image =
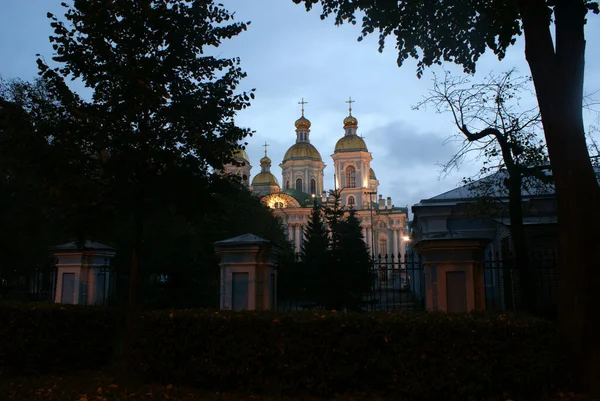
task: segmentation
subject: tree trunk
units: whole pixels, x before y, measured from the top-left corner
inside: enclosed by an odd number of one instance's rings
[[[521,173],[518,171],[510,171],[509,186],[508,184],[509,200],[510,231],[514,252],[515,269],[518,274],[520,282],[520,295],[521,301],[519,309],[534,314],[536,313],[536,306],[537,294],[535,282],[535,272],[530,262],[529,253],[523,220],[522,201],[521,191],[522,181]]]
[[[128,299],[126,313],[124,351],[126,356],[130,349],[133,342],[135,321],[138,309],[138,295],[140,283],[140,275],[141,253],[143,229],[143,222],[139,212],[134,217],[134,244],[132,248],[129,283]]]
[[[559,324],[563,346],[568,354],[572,376],[580,390],[596,395],[600,394],[600,345],[598,325],[598,305],[596,293],[600,287],[600,273],[597,248],[600,240],[597,228],[600,224],[600,190],[590,161],[585,138],[582,114],[583,74],[585,42],[583,32],[585,9],[582,1],[558,0],[555,8],[556,22],[556,53],[553,48],[548,21],[545,15],[546,5],[544,0],[520,0],[519,4],[522,17],[526,43],[526,57],[530,66],[538,100],[555,183],[558,208],[559,246],[558,258],[559,288]]]

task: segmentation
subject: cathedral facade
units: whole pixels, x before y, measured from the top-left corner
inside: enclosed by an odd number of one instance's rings
[[[271,172],[272,161],[267,155],[265,145],[265,156],[260,159],[260,172],[250,181],[252,167],[247,154],[244,150],[237,151],[234,157],[238,165],[226,165],[224,170],[228,173],[240,175],[243,183],[267,205],[281,221],[288,237],[298,253],[301,249],[304,232],[315,200],[322,205],[332,204],[333,200],[324,187],[324,174],[325,164],[319,152],[310,141],[310,122],[305,116],[302,109],[302,115],[295,123],[296,141],[287,151],[279,165],[282,169],[281,184]],[[357,135],[358,123],[350,108],[348,117],[343,120],[343,134],[336,144],[332,156],[335,173],[333,187],[341,190],[342,207],[355,209],[360,220],[365,241],[374,257],[394,256],[394,261],[400,255],[405,254],[408,239],[407,232],[407,208],[394,206],[390,197],[384,198],[378,191],[379,182],[371,166],[372,157],[363,138]]]

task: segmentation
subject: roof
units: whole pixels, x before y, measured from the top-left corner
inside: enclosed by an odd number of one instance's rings
[[[374,170],[371,167],[370,169],[370,179],[375,180],[377,180]]]
[[[254,177],[252,181],[252,186],[259,185],[279,185],[277,180],[276,178],[272,173],[268,172],[261,172]]]
[[[293,198],[297,200],[302,207],[312,207],[313,203],[313,200],[312,195],[303,192],[295,189],[290,188],[283,191],[282,192],[293,197]],[[318,203],[320,203],[320,197],[316,197]]]
[[[508,174],[506,170],[501,170],[493,174],[457,188],[427,199],[422,200],[416,206],[423,206],[426,204],[434,203],[438,206],[451,206],[455,205],[459,202],[471,201],[477,198],[487,197],[504,198],[508,199],[508,191],[503,181],[508,178]],[[522,190],[522,195],[524,198],[547,197],[553,197],[555,193],[554,185],[543,183],[539,180],[532,177],[526,178],[526,184]],[[594,166],[596,175],[600,185],[600,166]],[[549,171],[545,173],[549,176],[553,174]]]
[[[270,243],[270,241],[257,236],[251,233],[248,233],[243,235],[215,242],[215,245],[219,246],[238,245],[244,244],[265,243]]]
[[[83,247],[84,248],[79,247],[76,242],[71,242],[56,246],[50,248],[50,250],[62,251],[77,250],[87,250],[91,249],[96,250],[100,250],[115,251],[116,249],[107,245],[98,242],[90,241],[85,241]]]
[[[360,137],[356,135],[348,135],[339,139],[335,146],[334,153],[340,152],[361,151],[368,151],[365,141]]]
[[[312,144],[305,142],[299,142],[301,143],[296,143],[290,147],[284,155],[283,162],[290,160],[304,160],[306,159],[311,160],[322,161],[321,155],[318,151]]]
[[[523,225],[540,225],[557,224],[558,222],[557,216],[531,216],[523,218]],[[508,226],[512,225],[509,218],[498,218],[493,220],[503,225]]]
[[[508,198],[508,191],[503,181],[509,176],[505,169],[500,171],[483,178],[430,198],[421,200],[416,206],[424,206],[424,204],[429,204],[434,203],[438,206],[453,206],[460,202],[471,201],[477,198],[487,197],[500,198]],[[522,197],[532,197],[554,196],[554,190],[553,185],[543,183],[535,178],[529,178],[527,188],[522,189]]]

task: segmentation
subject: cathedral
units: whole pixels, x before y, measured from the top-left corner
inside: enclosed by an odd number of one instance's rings
[[[231,164],[225,166],[225,173],[240,175],[244,184],[267,205],[272,208],[275,215],[282,221],[288,238],[299,253],[302,244],[304,229],[308,222],[314,201],[324,205],[331,204],[333,199],[324,188],[324,174],[325,164],[319,152],[310,141],[311,122],[304,116],[304,101],[302,101],[302,115],[295,123],[296,141],[287,151],[279,165],[282,170],[281,185],[271,170],[272,161],[267,155],[265,143],[265,156],[260,159],[260,172],[251,179],[252,166],[245,150],[238,150],[234,155],[237,165]],[[374,257],[397,255],[405,255],[407,240],[407,208],[394,206],[390,197],[384,198],[378,192],[379,181],[370,165],[373,158],[363,138],[357,134],[358,120],[353,116],[350,99],[349,115],[343,120],[343,134],[337,142],[332,156],[334,167],[333,188],[341,190],[342,207],[355,209],[360,220],[365,241]]]

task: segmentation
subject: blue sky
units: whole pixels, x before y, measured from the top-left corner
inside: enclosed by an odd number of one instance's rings
[[[443,73],[441,66],[427,71],[421,79],[416,78],[416,63],[409,59],[401,69],[396,66],[396,51],[391,45],[381,54],[377,52],[376,35],[357,43],[360,26],[335,27],[332,19],[320,21],[318,8],[309,13],[291,0],[224,0],[225,7],[236,12],[236,20],[252,22],[247,32],[223,44],[217,53],[225,57],[240,57],[248,77],[242,82],[241,89],[256,88],[256,97],[251,107],[241,113],[236,122],[256,131],[247,148],[251,160],[253,176],[259,172],[259,160],[263,153],[262,144],[267,140],[269,156],[273,161],[272,171],[281,182],[280,163],[285,152],[295,141],[294,122],[300,115],[300,98],[306,99],[305,114],[312,122],[311,141],[317,148],[326,164],[325,183],[328,188],[334,187],[331,155],[336,141],[343,135],[342,121],[348,114],[346,100],[352,95],[353,113],[359,121],[359,130],[374,158],[372,165],[380,182],[380,193],[385,197],[390,196],[396,206],[411,205],[456,187],[462,178],[476,173],[479,169],[477,161],[468,161],[450,175],[441,177],[439,165],[447,162],[459,146],[457,140],[446,141],[457,133],[448,114],[437,115],[431,110],[414,111],[410,108],[421,100],[431,87],[432,72]],[[36,74],[35,54],[40,52],[49,62],[53,51],[48,39],[51,32],[46,12],[62,14],[61,0],[0,0],[0,75],[7,79],[18,77],[31,80]],[[589,93],[600,89],[600,17],[591,15],[586,30],[587,43],[585,89]],[[501,63],[489,51],[480,60],[474,81],[492,72],[499,73],[515,67],[522,74],[530,73],[525,61],[523,44],[520,39],[509,51]],[[461,68],[446,63],[443,68],[460,75]],[[587,123],[592,122],[592,116],[586,113]]]

